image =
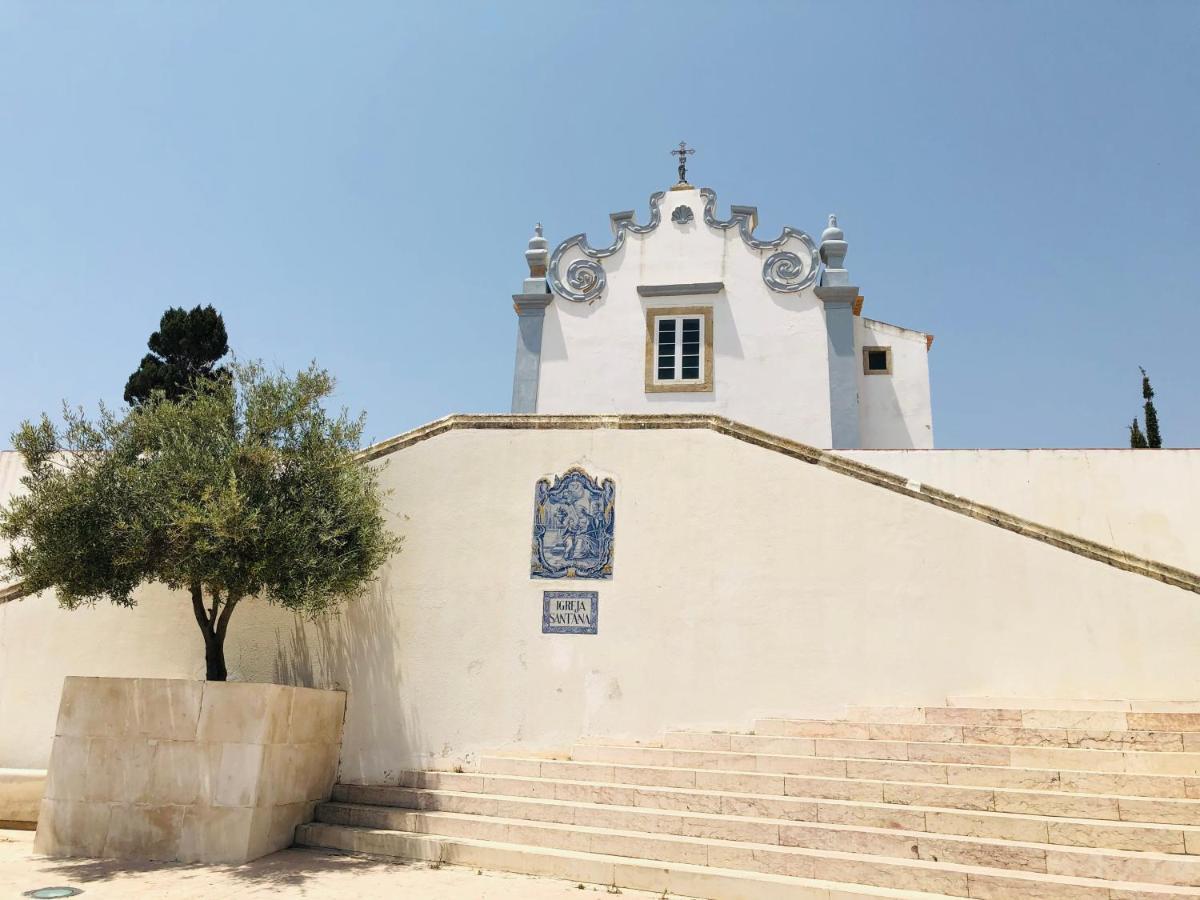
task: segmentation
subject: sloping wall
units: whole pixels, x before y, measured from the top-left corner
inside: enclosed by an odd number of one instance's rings
[[[1068,532],[1200,573],[1200,528],[1197,524],[1197,509],[1200,502],[1200,449],[1135,450],[1125,449],[966,449],[926,451],[884,450],[838,451],[842,456],[940,488]]]
[[[257,604],[238,611],[229,638],[233,677],[347,689],[348,695],[341,778],[381,782],[403,767],[452,762],[479,751],[513,745],[550,749],[588,733],[649,738],[665,727],[735,725],[769,713],[837,712],[842,705],[939,702],[951,694],[1179,699],[1200,696],[1200,595],[1121,570],[955,512],[708,430],[525,429],[449,431],[386,456],[392,527],[405,538],[403,550],[382,572],[377,585],[340,615],[310,623]],[[67,614],[39,596],[0,607],[0,765],[43,766],[63,674],[199,676],[203,660],[187,600],[150,587],[137,611],[104,607]],[[534,482],[576,465],[616,481],[614,575],[609,581],[540,581],[529,578]],[[598,635],[542,635],[541,597],[546,590],[598,590],[601,615]],[[1162,536],[1144,552],[1196,540],[1193,522],[1171,514]],[[1055,476],[1087,483],[1087,472],[1066,468]]]
[[[397,768],[510,744],[557,746],[585,733],[650,737],[665,726],[738,725],[759,714],[837,710],[846,703],[923,703],[958,695],[1193,697],[1200,691],[1200,597],[892,492],[707,431],[526,431],[453,431],[398,452],[386,474],[406,543],[378,592],[354,605],[344,617],[345,630],[323,635],[332,677],[350,691],[342,778],[378,781]],[[530,580],[528,565],[534,482],[575,465],[616,480],[616,549],[612,581],[569,584]],[[541,591],[567,587],[600,591],[600,633],[594,636],[540,634]]]

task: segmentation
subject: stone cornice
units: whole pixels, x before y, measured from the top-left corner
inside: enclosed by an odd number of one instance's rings
[[[449,416],[363,449],[356,458],[364,462],[376,460],[454,430],[707,430],[823,468],[838,475],[854,479],[1032,539],[1109,566],[1196,593],[1200,593],[1200,575],[1071,534],[853,460],[838,454],[793,441],[719,416],[690,414],[540,415],[458,414]],[[0,588],[0,602],[18,599],[27,593],[21,583]]]
[[[542,315],[545,309],[552,301],[553,295],[545,293],[537,294],[518,294],[512,295],[514,311],[519,315]]]
[[[860,292],[860,287],[850,285],[840,286],[821,285],[814,288],[815,295],[825,303],[841,303],[853,306]]]

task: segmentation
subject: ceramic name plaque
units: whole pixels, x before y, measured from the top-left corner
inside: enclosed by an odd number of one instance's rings
[[[579,634],[598,634],[598,593],[594,591],[547,591],[543,593],[542,633]]]

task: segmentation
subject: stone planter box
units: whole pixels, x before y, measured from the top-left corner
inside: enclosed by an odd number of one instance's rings
[[[76,856],[220,863],[242,863],[290,845],[296,825],[310,820],[315,803],[328,798],[337,773],[345,700],[345,693],[266,684],[147,679],[69,677],[65,680],[34,846],[36,852],[58,857]]]
[[[39,806],[43,795],[46,778],[46,770],[0,768],[0,828],[13,828],[32,829],[37,819]]]

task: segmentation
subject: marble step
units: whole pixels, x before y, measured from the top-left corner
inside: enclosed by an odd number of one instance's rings
[[[680,788],[622,786],[591,782],[440,772],[404,772],[399,786],[336,785],[333,792],[334,801],[419,808],[429,794],[439,795],[439,810],[467,812],[469,803],[457,800],[457,795],[487,794],[497,798],[577,801],[652,809],[772,818],[801,822],[850,825],[1059,845],[1180,854],[1200,854],[1200,827],[1149,823],[1133,823],[859,802]],[[520,819],[521,803],[508,807],[498,803],[498,814]]]
[[[1052,896],[1112,899],[1114,889],[1137,892],[1134,897],[1200,897],[1200,888],[1099,878],[1070,873],[1017,871],[997,867],[874,853],[775,845],[706,837],[645,833],[620,829],[449,813],[411,811],[385,807],[324,804],[317,809],[320,824],[487,841],[627,857],[658,862],[716,866],[725,869],[766,872],[831,881],[921,891],[958,897],[981,896],[1005,897]],[[972,894],[971,876],[986,887]]]
[[[1066,710],[1125,711],[1134,712],[1200,712],[1200,700],[1137,700],[1046,698],[952,696],[947,699],[946,706],[961,708],[991,708],[1045,710],[1061,709]]]
[[[1028,787],[1046,783],[1037,779],[1058,779],[1067,772],[1174,776],[1182,780],[1185,793],[1200,796],[1200,780],[1196,777],[1200,764],[1200,754],[1142,754],[1123,751],[1073,750],[1053,748],[1012,748],[1010,766],[947,763],[845,756],[846,752],[869,752],[865,741],[851,745],[839,740],[830,740],[813,747],[814,755],[799,752],[806,745],[796,744],[789,753],[758,751],[687,750],[622,743],[588,743],[575,745],[570,752],[572,759],[639,764],[737,768],[753,771],[776,771],[794,774],[839,774],[855,768],[877,773],[889,772],[901,779],[947,781],[955,776],[996,786],[1021,784]]]
[[[632,806],[593,803],[582,800],[543,800],[461,792],[412,790],[407,806],[335,802],[317,810],[317,820],[342,824],[408,829],[404,823],[376,818],[356,821],[357,810],[399,809],[404,812],[442,812],[460,815],[612,829],[650,834],[693,837],[946,862],[1045,873],[1189,886],[1200,885],[1200,857],[1184,855],[1075,846],[854,824],[802,822],[774,817],[655,809]],[[699,862],[692,858],[663,857],[668,861]]]
[[[859,900],[863,898],[886,898],[890,900],[939,900],[947,895],[715,867],[656,862],[589,852],[562,850],[503,842],[473,840],[390,830],[361,828],[310,822],[297,828],[297,845],[384,857],[441,863],[557,878],[570,882],[602,885],[611,889],[643,890],[672,897],[712,900]],[[1169,893],[1148,895],[1154,900],[1174,896]],[[977,887],[987,890],[987,881],[979,881]]]
[[[639,765],[487,755],[480,759],[480,772],[487,775],[514,775],[649,786],[688,787],[823,799],[837,799],[931,807],[1031,814],[1058,817],[1190,825],[1200,825],[1200,800],[1132,797],[1074,792],[1023,790],[938,783],[919,783],[872,777],[864,771],[855,771],[851,777],[795,775],[773,772],[726,770],[711,766],[700,767]]]
[[[1045,767],[1074,768],[1078,771],[1121,771],[1145,768],[1181,769],[1180,777],[1188,777],[1187,773],[1200,767],[1200,754],[1157,754],[1131,760],[1128,755],[1137,750],[1095,749],[994,745],[885,738],[881,729],[870,737],[791,736],[721,732],[672,731],[665,734],[662,741],[654,744],[639,742],[624,745],[669,749],[708,750],[802,756],[873,759],[1029,768]],[[614,742],[591,739],[580,744],[614,746]],[[872,729],[934,727],[942,726],[871,726]],[[1199,777],[1195,784],[1200,792]]]
[[[994,724],[875,723],[850,721],[782,718],[757,719],[754,724],[754,735],[894,741],[913,741],[1011,747],[1033,747],[1180,753],[1196,753],[1200,762],[1200,732],[1054,727],[1027,727],[1022,725]]]
[[[1200,704],[1195,711],[1136,712],[1124,710],[1057,709],[989,707],[884,707],[852,706],[847,708],[846,720],[859,723],[946,726],[999,726],[1035,729],[1059,729],[1097,731],[1200,732]]]

